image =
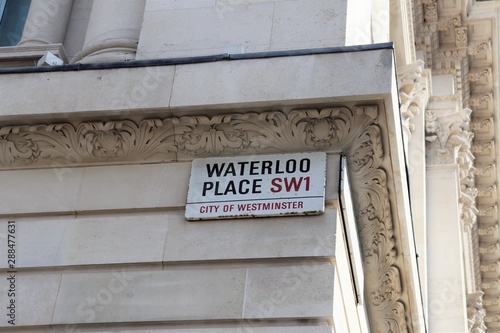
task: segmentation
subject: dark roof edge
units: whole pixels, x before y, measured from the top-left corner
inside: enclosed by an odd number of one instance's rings
[[[292,50],[231,54],[227,53],[207,56],[184,57],[126,61],[116,62],[92,63],[80,63],[68,64],[57,66],[46,66],[10,67],[0,68],[0,74],[14,74],[71,71],[109,69],[145,67],[156,66],[163,66],[215,62],[225,60],[237,60],[258,59],[280,57],[309,55],[335,53],[341,53],[388,49],[395,49],[392,42],[387,43],[369,44],[361,45],[318,48]]]

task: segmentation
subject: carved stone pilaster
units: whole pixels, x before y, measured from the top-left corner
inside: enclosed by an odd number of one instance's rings
[[[477,211],[476,204],[477,190],[475,186],[474,174],[475,170],[474,163],[474,157],[472,153],[472,141],[473,135],[469,130],[469,125],[471,109],[464,109],[459,112],[438,113],[437,111],[427,110],[426,117],[427,160],[431,164],[458,164],[459,168],[460,190],[461,188],[459,202],[461,209],[461,218],[466,230],[470,231],[477,221]]]

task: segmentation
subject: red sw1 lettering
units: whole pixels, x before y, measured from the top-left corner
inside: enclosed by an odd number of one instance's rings
[[[283,191],[283,188],[287,192],[295,191],[296,192],[300,190],[303,186],[305,191],[309,191],[310,187],[310,177],[293,177],[289,178],[275,178],[271,180],[271,192],[276,193]]]

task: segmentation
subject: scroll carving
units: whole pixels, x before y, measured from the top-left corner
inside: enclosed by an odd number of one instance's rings
[[[491,42],[490,40],[479,43],[477,43],[468,47],[468,54],[471,55],[476,55],[482,52],[486,52],[491,50]]]
[[[491,102],[493,99],[492,94],[490,93],[483,95],[472,95],[470,98],[469,102],[471,107],[487,106],[489,102]]]
[[[477,71],[471,72],[469,74],[469,81],[474,82],[479,81],[483,79],[487,79],[487,80],[491,81],[492,72],[492,68],[490,66],[489,68],[485,68]]]
[[[500,249],[500,245],[497,241],[496,243],[490,244],[484,244],[484,245],[479,247],[479,253],[482,254],[493,254],[497,253]]]
[[[498,226],[496,225],[490,225],[492,226],[478,228],[478,234],[481,236],[495,236],[498,231]]]
[[[424,63],[422,61],[418,61],[403,68],[398,76],[399,90],[399,95],[401,103],[400,108],[404,128],[409,138],[409,136],[414,130],[413,118],[425,110],[429,97],[428,77],[423,72]]]
[[[0,129],[0,166],[5,168],[20,167],[45,167],[52,161],[64,160],[69,165],[83,165],[103,162],[138,163],[182,159],[188,159],[192,156],[212,156],[291,151],[332,151],[345,153],[349,164],[350,178],[354,188],[353,199],[359,209],[356,218],[361,240],[366,281],[365,289],[373,332],[408,332],[406,296],[403,291],[403,274],[400,269],[404,264],[394,232],[386,169],[391,167],[390,160],[384,149],[382,128],[378,124],[380,117],[377,106],[357,106],[352,108],[340,107],[317,109],[294,110],[286,114],[282,112],[269,112],[220,115],[211,118],[203,116],[188,116],[176,118],[145,120],[137,124],[130,120],[82,123],[76,127],[70,124],[10,127]]]
[[[137,125],[128,119],[123,121],[97,122],[82,123],[76,127],[70,124],[5,127],[0,129],[0,166],[7,167],[55,165],[59,165],[91,164],[109,160],[124,161],[132,161],[136,159],[149,159],[174,151],[173,130],[169,120],[146,120]]]
[[[458,16],[450,17],[444,17],[439,19],[438,24],[438,30],[440,31],[444,31],[448,30],[453,27],[458,27],[462,25],[461,15],[456,15]]]

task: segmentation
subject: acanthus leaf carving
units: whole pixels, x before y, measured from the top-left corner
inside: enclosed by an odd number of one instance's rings
[[[174,118],[176,143],[179,150],[188,154],[193,155],[201,154],[218,155],[223,152],[228,151],[236,153],[244,151],[249,148],[250,144],[248,132],[233,126],[232,121],[238,117],[245,117],[245,115],[224,115],[211,118],[204,116],[183,117]]]
[[[359,210],[356,220],[360,234],[364,269],[367,277],[365,287],[370,313],[379,314],[369,317],[375,332],[408,332],[406,299],[403,293],[400,267],[405,264],[398,250],[393,225],[386,169],[391,167],[390,159],[384,152],[382,127],[378,124],[381,118],[376,105],[363,106],[300,110],[294,110],[287,113],[276,111],[269,112],[219,115],[211,118],[204,116],[188,116],[175,118],[144,120],[137,125],[133,120],[82,123],[75,127],[70,124],[43,125],[32,127],[0,128],[0,140],[17,143],[17,150],[27,154],[8,155],[2,145],[0,165],[8,169],[14,164],[19,166],[27,161],[34,167],[42,166],[51,161],[66,161],[68,165],[79,165],[115,162],[136,163],[179,159],[178,154],[202,156],[232,155],[242,153],[282,152],[287,150],[306,151],[318,150],[344,152],[350,167],[350,178],[354,188],[353,199]]]
[[[169,120],[144,120],[138,125],[128,119],[124,121],[94,122],[81,123],[76,128],[70,124],[39,125],[30,127],[22,126],[1,129],[0,140],[0,166],[6,167],[32,165],[42,165],[50,163],[59,165],[90,164],[108,160],[133,161],[137,159],[165,159],[168,154],[175,151],[172,127]]]
[[[400,109],[403,125],[409,138],[415,127],[416,126],[412,123],[414,117],[424,111],[429,99],[429,85],[428,76],[423,74],[424,63],[421,61],[417,61],[402,68],[398,76],[400,105]]]

